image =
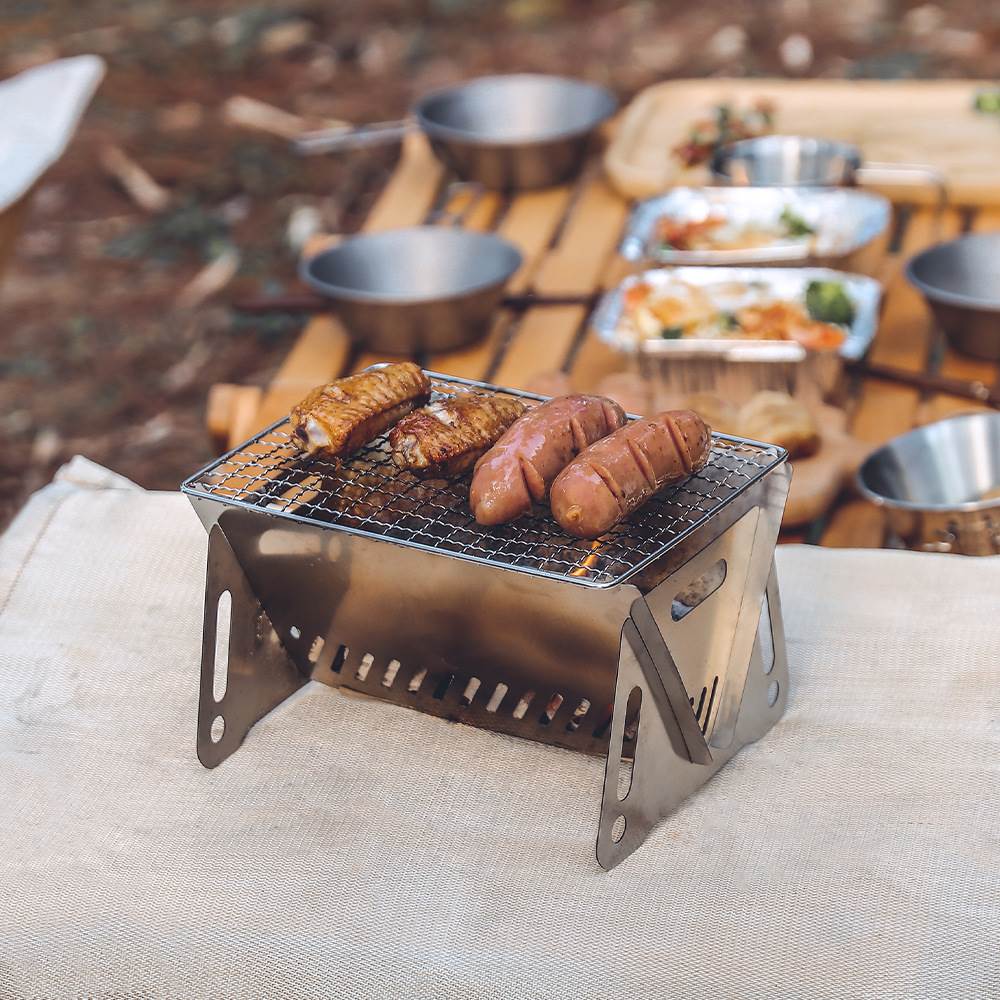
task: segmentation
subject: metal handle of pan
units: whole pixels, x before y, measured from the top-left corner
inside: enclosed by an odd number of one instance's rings
[[[350,128],[343,127],[309,132],[297,137],[292,144],[295,151],[301,155],[314,155],[332,152],[347,151],[397,142],[417,126],[410,121],[405,119],[396,121],[388,121]]]
[[[916,164],[903,164],[866,162],[855,171],[856,182],[862,186],[869,185],[902,186],[929,186],[934,188],[937,196],[937,207],[942,210],[948,203],[948,192],[944,176],[937,170],[928,166]]]

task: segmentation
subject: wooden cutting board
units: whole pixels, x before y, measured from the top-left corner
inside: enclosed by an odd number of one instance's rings
[[[975,92],[997,85],[978,81],[846,81],[730,80],[674,80],[643,90],[629,105],[605,154],[605,168],[614,186],[627,198],[645,198],[678,184],[705,184],[709,179],[706,167],[684,169],[672,152],[697,120],[712,117],[713,108],[725,102],[744,109],[761,98],[772,102],[775,109],[774,132],[846,140],[859,146],[866,161],[926,166],[940,172],[952,204],[1000,205],[1000,186],[997,181],[1000,158],[1000,117],[973,111]],[[880,186],[876,189],[896,199],[933,205],[939,194],[933,185],[923,180],[917,185]]]

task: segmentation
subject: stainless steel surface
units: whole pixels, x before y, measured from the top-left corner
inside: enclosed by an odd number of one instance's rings
[[[541,74],[509,74],[481,78],[425,95],[414,107],[411,121],[389,122],[352,129],[335,129],[307,134],[294,142],[297,150],[303,153],[326,152],[398,140],[412,126],[425,131],[437,156],[460,177],[500,191],[554,186],[572,178],[581,168],[595,129],[615,112],[618,102],[606,88],[580,80]]]
[[[907,268],[907,278],[925,297],[939,326],[956,349],[971,356],[988,360],[1000,360],[1000,233],[971,234],[930,248],[910,259]]]
[[[406,119],[369,124],[355,127],[345,126],[306,133],[296,138],[292,143],[295,150],[304,155],[311,155],[371,147],[400,141],[406,134],[415,128],[414,123]]]
[[[688,740],[679,756],[640,759],[642,785],[624,805],[656,819],[711,775],[747,739],[743,705],[763,639],[754,643],[766,575],[790,477],[781,449],[717,437],[710,463],[699,476],[658,498],[650,508],[593,545],[570,539],[542,514],[499,530],[478,527],[467,510],[467,478],[454,483],[420,483],[392,469],[383,444],[377,442],[336,470],[330,462],[305,458],[279,424],[192,477],[183,486],[211,534],[198,753],[212,766],[235,750],[274,693],[236,686],[221,704],[213,699],[214,600],[226,590],[249,609],[233,617],[231,649],[272,652],[275,646],[262,622],[272,623],[285,655],[282,671],[358,691],[455,721],[591,753],[606,754],[612,726],[622,726],[618,752],[632,753],[627,718],[611,717],[618,669],[631,656],[622,628],[633,620],[657,676],[671,683],[659,706]],[[676,599],[687,594],[720,558],[729,562],[725,580],[676,618]],[[635,849],[639,824],[628,837],[598,853],[607,868]],[[207,721],[225,716],[225,740],[212,749]],[[434,376],[436,393],[452,392],[476,383]],[[238,668],[250,684],[269,675],[262,663]],[[648,710],[639,727],[639,740],[656,721]],[[780,701],[767,714],[765,729],[781,714]],[[777,609],[777,590],[768,599],[772,621]]]
[[[859,148],[848,143],[804,136],[769,135],[737,141],[719,148],[711,159],[710,172],[717,183],[758,186],[809,187],[868,185],[887,188],[929,187],[934,189],[939,209],[947,203],[948,195],[943,175],[934,168],[918,164],[864,162]]]
[[[860,150],[852,144],[802,136],[768,135],[734,142],[721,147],[714,153],[710,165],[711,174],[718,182],[753,186],[814,187],[851,185],[862,162]]]
[[[513,245],[497,236],[442,226],[424,226],[356,236],[303,261],[300,275],[313,289],[329,297],[353,340],[375,351],[411,355],[417,352],[451,350],[484,337],[507,282],[521,264],[521,254]]]
[[[424,96],[414,108],[415,119],[426,133],[438,157],[461,178],[475,180],[492,189],[532,189],[564,183],[580,171],[593,132],[616,111],[617,101],[606,88],[580,80],[540,74],[514,74],[482,78]]]
[[[747,619],[759,621],[757,635],[739,699],[739,712],[732,742],[726,748],[712,750],[712,762],[703,765],[687,757],[671,713],[652,712],[659,671],[630,620],[623,632],[621,656],[616,680],[612,722],[597,841],[597,859],[605,870],[614,867],[638,848],[661,818],[665,817],[731,759],[740,748],[763,737],[783,713],[787,703],[789,681],[777,579],[771,563],[763,609],[756,603],[759,619],[750,614]],[[636,688],[641,692],[638,725],[626,710]]]
[[[181,485],[186,494],[248,509],[263,510],[281,520],[292,520],[389,541],[406,547],[435,551],[467,560],[505,566],[526,574],[555,578],[585,589],[615,586],[646,570],[683,538],[705,525],[717,512],[783,462],[785,455],[780,448],[716,434],[710,460],[698,474],[663,491],[633,516],[594,543],[565,536],[547,513],[539,512],[502,527],[486,529],[475,522],[468,507],[469,474],[454,479],[422,481],[400,472],[393,462],[384,435],[343,463],[303,452],[283,419],[237,450],[215,461]],[[470,386],[530,399],[541,398],[531,394],[431,373],[436,399]]]
[[[626,260],[671,265],[722,265],[796,263],[852,269],[852,257],[858,264],[861,250],[887,232],[891,217],[891,203],[880,195],[860,190],[760,187],[680,188],[640,203],[633,210],[619,252]],[[662,249],[656,229],[663,218],[683,222],[719,217],[738,226],[756,225],[765,228],[775,227],[783,210],[790,209],[812,226],[816,232],[809,242],[792,240],[761,247],[726,250],[684,250]]]
[[[890,529],[902,544],[918,549],[986,556],[1000,552],[1000,413],[978,413],[957,416],[910,431],[874,452],[861,466],[856,480],[863,495],[884,509]]]
[[[881,304],[881,285],[870,277],[820,268],[747,268],[702,266],[652,269],[629,276],[602,297],[590,320],[595,331],[608,346],[628,356],[640,374],[650,382],[663,405],[697,392],[714,392],[738,406],[757,392],[772,389],[800,395],[833,395],[845,362],[863,359],[875,336]],[[661,286],[676,279],[702,286],[724,282],[761,283],[777,298],[800,299],[809,280],[837,280],[844,283],[857,308],[856,318],[839,352],[805,352],[798,344],[741,340],[653,339],[636,342],[621,329],[625,290],[638,281]]]

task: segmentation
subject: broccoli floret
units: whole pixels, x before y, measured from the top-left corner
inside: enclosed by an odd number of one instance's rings
[[[846,326],[850,326],[855,317],[856,309],[842,282],[838,281],[810,281],[806,289],[805,302],[808,313],[815,320]]]
[[[721,329],[725,331],[730,331],[739,329],[741,325],[736,313],[724,311],[719,315],[719,321]]]
[[[790,207],[786,206],[782,211],[779,217],[779,221],[783,226],[788,236],[797,237],[812,235],[815,233],[815,229],[799,215],[793,211]]]
[[[679,339],[683,337],[684,330],[682,326],[665,326],[661,328],[660,335],[662,339]]]
[[[1000,90],[992,90],[990,91],[981,91],[976,95],[974,103],[974,109],[979,112],[990,114],[1000,114]]]

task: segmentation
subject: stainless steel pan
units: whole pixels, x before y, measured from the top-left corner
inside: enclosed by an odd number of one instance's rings
[[[514,74],[479,78],[460,85],[430,93],[417,102],[408,120],[306,134],[294,142],[297,151],[307,154],[344,150],[399,140],[409,130],[420,129],[427,135],[436,154],[459,178],[480,183],[487,188],[505,190],[539,188],[564,183],[581,169],[594,130],[617,110],[616,98],[605,88],[582,80],[539,74]]]
[[[932,247],[910,259],[906,270],[907,278],[924,296],[939,326],[956,349],[971,356],[992,361],[1000,360],[1000,233],[971,234]]]
[[[342,319],[352,339],[373,351],[403,354],[449,350],[482,338],[502,297],[506,283],[523,259],[515,246],[497,236],[441,226],[421,226],[353,237],[302,262],[301,277],[314,289],[328,298]]]
[[[850,143],[793,135],[765,135],[724,145],[715,151],[710,164],[713,178],[717,183],[758,186],[809,187],[866,185],[891,187],[928,186],[935,188],[939,205],[948,199],[943,177],[933,168],[921,165],[864,162],[860,149]]]
[[[988,556],[1000,552],[1000,413],[976,413],[949,418],[903,434],[872,454],[860,468],[857,478],[859,488],[866,497],[884,510],[895,541],[920,550]]]

